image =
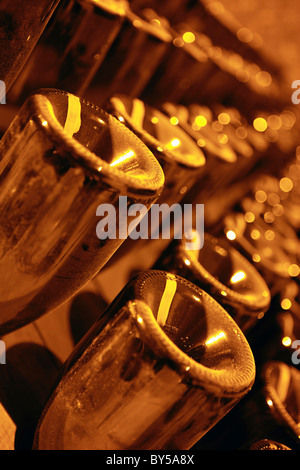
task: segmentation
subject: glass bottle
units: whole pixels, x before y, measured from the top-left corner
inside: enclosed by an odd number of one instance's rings
[[[40,88],[55,88],[64,90],[82,97],[120,30],[128,7],[128,2],[124,0],[63,0],[60,5],[32,54],[22,74],[11,91],[9,98],[12,103],[23,103],[29,94]]]
[[[263,278],[251,263],[227,242],[223,239],[219,239],[205,232],[202,248],[194,250],[192,244],[186,237],[182,240],[174,240],[158,260],[154,267],[180,276],[188,280],[207,292],[225,308],[245,334],[262,318],[270,306],[271,297],[269,289]]]
[[[93,80],[83,96],[101,106],[107,99],[116,94],[123,94],[131,98],[135,98],[139,97],[154,73],[170,46],[172,38],[163,19],[158,16],[155,22],[147,16],[147,12],[142,12],[138,15],[128,9],[121,29],[115,41],[105,59],[98,70]]]
[[[0,103],[2,103],[4,98],[2,93],[8,92],[22,69],[35,45],[39,39],[49,20],[53,14],[60,0],[33,0],[29,2],[24,2],[20,0],[0,0],[0,80],[4,82],[5,86],[0,88]]]
[[[110,98],[105,106],[108,111],[132,130],[148,147],[155,156],[164,170],[165,178],[165,183],[164,190],[159,199],[159,204],[166,203],[171,204],[180,201],[189,190],[195,182],[201,178],[205,170],[206,160],[203,152],[190,136],[158,109],[137,98],[133,99],[123,95],[117,95]]]
[[[176,233],[178,237],[185,229],[183,225],[190,226],[194,217],[191,203],[185,208],[180,205],[196,181],[201,186],[204,179],[206,160],[202,151],[185,131],[178,126],[173,124],[164,113],[137,98],[133,99],[123,95],[117,95],[112,97],[107,101],[105,109],[123,123],[145,143],[157,159],[163,170],[165,177],[164,188],[155,205],[149,212],[146,217],[142,217],[135,230],[118,251],[112,258],[110,263],[106,265],[107,269],[112,263],[118,262],[121,258],[126,257],[126,269],[129,273],[127,280],[131,277],[131,272],[143,269],[150,269],[160,253],[167,245]],[[199,205],[197,214],[200,214],[198,227],[203,225],[203,206]],[[131,250],[135,250],[136,256],[130,256]]]
[[[225,310],[205,292],[180,277],[159,271],[147,271],[137,275],[129,282],[78,346],[65,365],[59,382],[45,408],[37,428],[34,449],[127,450],[186,450],[220,420],[251,388],[255,375],[255,366],[251,350],[243,334]]]
[[[0,333],[4,334],[25,324],[61,304],[82,288],[105,264],[126,238],[131,217],[123,219],[122,226],[119,222],[120,198],[124,196],[127,207],[140,202],[148,209],[163,189],[164,176],[160,166],[147,147],[120,122],[96,106],[66,92],[51,89],[38,91],[26,101],[1,141],[0,148],[1,211],[0,218],[0,250],[1,294]],[[111,220],[115,225],[115,233],[98,233],[98,209],[104,204],[109,205],[113,211]]]
[[[251,445],[250,450],[291,450],[291,449],[283,444],[277,442],[272,440],[266,439],[262,439]]]
[[[264,278],[271,292],[272,297],[279,293],[290,281],[294,274],[298,274],[298,269],[295,257],[288,253],[284,248],[284,241],[281,235],[270,228],[264,220],[258,220],[250,213],[237,210],[232,212],[225,216],[223,222],[224,232],[234,247],[252,262],[254,262],[257,269]]]
[[[300,371],[291,363],[287,364],[281,361],[267,361],[257,373],[255,385],[243,400],[238,403],[236,407],[194,446],[192,450],[248,450],[259,441],[263,439],[277,442],[295,451],[300,450],[299,429],[299,391]]]

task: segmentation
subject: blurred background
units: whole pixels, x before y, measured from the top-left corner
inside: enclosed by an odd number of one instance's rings
[[[299,26],[299,3],[295,0],[255,0],[251,1],[239,0],[222,0],[222,4],[231,11],[238,20],[245,26],[259,34],[263,40],[264,46],[270,56],[280,63],[284,70],[289,81],[298,80],[300,75],[299,62],[300,45]]]
[[[113,81],[112,94],[117,94],[125,83],[132,99],[144,99],[146,104],[156,106],[161,111],[166,112],[168,128],[167,133],[163,126],[157,134],[162,138],[169,132],[172,138],[171,142],[180,143],[175,132],[177,124],[185,126],[185,108],[194,103],[193,99],[199,91],[203,92],[196,104],[202,106],[203,100],[207,99],[206,105],[214,113],[212,118],[205,119],[205,124],[212,132],[210,138],[208,133],[207,142],[215,144],[212,148],[217,149],[227,142],[229,137],[222,131],[229,122],[217,122],[221,113],[217,105],[222,104],[227,112],[231,105],[235,111],[241,111],[241,117],[245,118],[237,129],[228,125],[228,135],[232,136],[233,147],[239,156],[237,164],[214,157],[219,155],[207,147],[208,163],[204,173],[199,179],[202,193],[196,194],[191,190],[190,201],[204,203],[206,215],[213,217],[207,219],[205,229],[218,236],[227,236],[227,215],[241,213],[249,225],[252,221],[246,219],[250,212],[247,205],[250,201],[255,211],[257,202],[264,216],[270,216],[270,207],[286,204],[286,213],[291,217],[287,220],[292,230],[292,236],[286,232],[287,222],[273,228],[280,233],[279,243],[267,238],[266,246],[257,246],[260,254],[267,250],[276,257],[283,247],[295,262],[291,265],[295,270],[285,280],[282,288],[280,276],[268,277],[269,273],[260,262],[260,258],[257,254],[247,253],[249,260],[261,273],[271,290],[272,302],[269,314],[261,317],[258,329],[254,329],[253,335],[248,338],[255,351],[258,367],[264,366],[265,362],[276,357],[290,365],[291,349],[282,349],[282,344],[277,345],[284,329],[281,325],[282,317],[290,329],[292,315],[297,319],[294,333],[300,339],[300,259],[299,255],[300,231],[299,207],[300,195],[300,153],[299,126],[300,106],[294,106],[291,101],[292,92],[291,85],[294,80],[300,80],[299,58],[300,48],[300,31],[299,3],[294,0],[231,0],[213,1],[203,0],[202,4],[207,4],[216,17],[226,18],[230,26],[220,29],[209,26],[218,22],[203,22],[204,32],[201,40],[205,34],[207,38],[201,44],[208,53],[210,68],[206,69],[203,74],[204,78],[199,87],[197,72],[202,62],[188,53],[186,57],[188,63],[197,62],[196,72],[191,68],[191,76],[194,80],[190,98],[185,101],[184,88],[179,86],[184,80],[189,81],[189,69],[181,66],[182,62],[173,67],[172,58],[177,55],[182,58],[183,45],[189,50],[190,43],[196,42],[189,29],[181,31],[175,38],[171,35],[170,50],[173,55],[160,55],[165,45],[165,39],[154,41],[151,34],[139,32],[135,21],[130,17],[126,28],[122,26],[119,17],[107,19],[105,7],[109,2],[93,2],[81,0],[62,0],[58,8],[43,31],[39,31],[39,39],[25,59],[22,68],[16,61],[16,72],[12,81],[5,105],[0,105],[0,135],[3,135],[24,102],[27,95],[34,90],[44,87],[58,88],[85,98],[102,107],[101,100],[97,101],[98,90],[102,100],[102,93]],[[39,417],[50,389],[57,378],[61,365],[70,355],[81,338],[89,329],[130,279],[140,270],[153,268],[159,254],[164,253],[166,246],[144,246],[131,250],[124,244],[124,249],[120,248],[104,269],[95,276],[80,294],[69,299],[62,305],[28,325],[9,334],[5,337],[10,365],[0,377],[0,431],[0,446],[10,449],[18,447],[29,448],[35,427],[35,420]],[[242,58],[255,62],[247,43],[251,44],[262,64],[270,65],[275,72],[279,70],[278,77],[274,76],[275,94],[267,93],[272,81],[269,74],[258,72],[255,63],[248,69],[256,88],[250,92],[251,87],[246,82],[243,67],[238,68]],[[178,23],[184,19],[178,13],[180,6],[184,11],[184,5],[198,3],[191,0],[171,0],[167,1],[149,0],[130,0],[129,4],[133,9],[135,5],[150,8],[154,6],[166,11],[170,10]],[[275,176],[276,189],[280,204],[273,202],[270,206],[264,205],[265,200],[256,200],[256,192],[261,192],[266,181],[271,183],[268,191],[274,196],[273,179],[259,180],[260,175]],[[294,390],[291,386],[290,405],[299,423],[300,390],[297,382]],[[176,198],[180,194],[185,194],[186,186],[180,187],[178,181],[180,174],[179,165],[169,175],[171,189],[173,184],[172,177],[178,183],[170,197]],[[218,427],[216,432],[203,441],[203,447],[220,449],[219,434],[222,438],[222,428]],[[160,98],[165,99],[164,90],[170,91],[170,103],[176,105],[172,111],[179,112],[173,115],[163,106],[167,103],[161,101],[156,103],[156,92],[161,91]],[[196,118],[203,118],[205,109],[195,108],[202,113],[193,115],[193,106],[189,110],[191,119],[188,123],[192,129],[201,132],[202,124],[198,126]],[[213,44],[217,44],[215,52],[221,51],[215,62],[210,59],[214,53],[207,45],[207,39],[211,39]],[[25,34],[26,41],[19,40],[12,46],[11,57],[17,48],[30,41],[31,34]],[[243,147],[244,140],[255,148],[254,157],[248,159],[247,152],[250,147]],[[123,69],[127,82],[121,77],[118,84],[110,78],[116,78],[119,67]],[[0,22],[0,52],[5,56],[5,44],[3,40],[2,25]],[[296,298],[298,311],[292,312],[288,319],[285,314]],[[155,79],[153,87],[148,73],[156,58],[158,69],[151,70]],[[99,74],[94,76],[95,81],[89,80],[94,71],[94,61],[99,60]],[[264,127],[254,125],[256,113],[261,113]],[[236,449],[249,444],[247,440],[246,444],[238,442],[223,444]],[[5,0],[0,0],[0,11],[10,7],[13,3]],[[132,92],[138,77],[141,81],[142,92]],[[155,128],[151,125],[139,137],[144,138],[147,145],[146,136]],[[278,187],[282,180],[292,185],[293,189]],[[204,140],[199,133],[196,139],[197,145],[202,148]],[[100,27],[96,20],[92,32],[89,14],[100,22]],[[246,417],[241,425],[242,429],[252,413],[252,407],[250,413],[246,409]],[[152,109],[149,115],[153,124],[160,123],[156,115],[151,115]],[[104,102],[107,110],[119,118],[116,111],[109,108],[110,103]],[[238,56],[232,45],[241,46],[242,54]],[[157,16],[148,20],[152,27],[158,23]],[[127,37],[128,29],[136,40],[131,42]],[[115,33],[111,37],[111,43],[106,42],[108,35],[115,29]],[[116,58],[125,57],[122,68]],[[290,280],[292,287],[297,286],[291,294],[288,290]],[[225,435],[227,435],[228,421],[224,420]],[[11,421],[1,427],[5,410],[5,420]],[[274,208],[274,213],[282,223],[282,214],[276,213]],[[264,416],[259,411],[252,414],[259,418]],[[24,16],[21,8],[13,14]],[[101,14],[96,13],[92,8],[102,8]],[[258,99],[258,107],[251,108],[256,98]],[[251,233],[251,242],[256,243],[255,234]],[[294,445],[299,448],[299,432]],[[253,422],[253,429],[259,429],[259,423]],[[187,33],[187,41],[183,41],[183,31]],[[215,177],[212,185],[209,178],[211,174]],[[87,10],[79,10],[85,2]],[[120,6],[123,0],[113,0]],[[0,79],[5,81],[1,69]],[[157,58],[152,53],[157,48]],[[62,76],[67,81],[58,82]],[[228,69],[221,69],[225,62]],[[170,74],[173,81],[169,87]],[[93,32],[95,41],[90,41]],[[174,5],[178,6],[178,11],[174,11]],[[3,59],[0,65],[7,65]],[[101,82],[104,76],[109,80]],[[239,429],[234,436],[240,436]],[[191,133],[190,137],[195,138],[195,134]],[[25,27],[21,21],[21,30]],[[9,44],[13,43],[9,35]],[[178,95],[176,95],[176,86],[178,86]],[[223,60],[218,62],[223,53]],[[288,307],[281,307],[288,302]],[[167,175],[167,164],[164,169]],[[155,73],[162,70],[161,75]],[[234,418],[238,416],[239,408]],[[175,124],[171,122],[175,117]],[[224,137],[228,139],[224,144]],[[272,338],[272,331],[276,332]],[[32,345],[39,345],[33,349]],[[29,2],[26,6],[34,4]],[[232,104],[228,96],[232,98]],[[98,6],[102,3],[104,7]],[[242,134],[237,132],[243,130]]]

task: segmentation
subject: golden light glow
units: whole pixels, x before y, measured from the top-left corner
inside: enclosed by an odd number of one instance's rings
[[[257,73],[256,77],[255,77],[258,84],[263,87],[267,87],[271,85],[272,81],[272,77],[269,72],[263,71],[261,71]]]
[[[218,119],[221,124],[225,125],[230,123],[230,115],[227,113],[224,112],[219,114]]]
[[[254,222],[255,218],[255,217],[254,213],[250,212],[247,212],[245,215],[245,219],[247,223],[250,223]]]
[[[234,284],[241,281],[241,280],[245,279],[246,275],[247,274],[243,271],[239,271],[237,272],[231,277],[230,282]]]
[[[187,192],[188,188],[185,186],[183,186],[180,190],[180,194],[185,194]]]
[[[142,22],[138,19],[136,19],[133,21],[133,25],[138,28],[142,27]]]
[[[267,199],[267,194],[262,190],[257,190],[255,194],[255,198],[257,202],[262,203],[266,201]]]
[[[223,338],[226,338],[226,336],[224,332],[222,331],[208,339],[205,343],[206,346],[216,343],[218,341]]]
[[[250,76],[248,71],[244,69],[240,69],[236,71],[235,75],[237,79],[238,80],[243,83],[247,83],[245,82],[249,81]]]
[[[254,241],[255,240],[259,239],[261,234],[260,234],[259,230],[255,229],[254,228],[251,232],[251,237]]]
[[[225,134],[223,133],[218,135],[218,139],[219,143],[223,144],[227,144],[228,142],[228,136]]]
[[[174,46],[180,48],[178,47],[182,47],[184,46],[184,42],[181,38],[177,37],[173,40],[173,42]]]
[[[188,266],[191,264],[189,260],[187,259],[186,260],[185,258],[184,263]]]
[[[253,32],[249,29],[245,27],[242,27],[238,29],[237,34],[238,39],[243,42],[248,43],[252,41],[253,39]]]
[[[268,398],[267,403],[269,406],[273,406],[273,402],[270,398],[269,400]]]
[[[290,309],[292,304],[290,300],[286,298],[281,301],[281,308],[284,310],[288,310]]]
[[[170,118],[170,123],[173,125],[178,125],[179,121],[177,117],[174,116]]]
[[[258,131],[259,132],[263,132],[267,129],[268,125],[266,120],[263,118],[259,117],[259,118],[254,119],[253,124],[254,129]]]
[[[270,115],[267,119],[268,126],[273,130],[279,130],[282,126],[282,119],[277,115]]]
[[[198,138],[197,145],[200,147],[205,147],[206,143],[206,142],[205,140],[200,138],[199,140]]]
[[[137,320],[139,323],[143,323],[143,319],[140,317],[138,317]]]
[[[283,338],[282,341],[283,346],[288,347],[291,345],[292,341],[290,337],[287,336]]]
[[[293,188],[293,183],[291,179],[287,177],[284,177],[280,179],[279,183],[280,189],[284,192],[290,192]]]
[[[151,118],[151,122],[154,124],[157,124],[159,122],[158,118],[154,116],[154,117]]]
[[[270,230],[268,230],[265,232],[265,236],[266,240],[270,241],[274,240],[275,236],[275,235],[274,231]]]
[[[295,115],[293,112],[289,111],[285,111],[279,115],[282,121],[282,127],[285,129],[293,129],[291,128],[295,125],[296,119]]]
[[[264,219],[266,223],[270,223],[274,222],[275,217],[273,212],[272,212],[269,211],[264,214]]]
[[[160,26],[161,26],[161,21],[159,19],[155,18],[151,20],[152,23],[157,25]]]
[[[289,266],[288,270],[288,274],[292,277],[297,277],[300,273],[300,269],[298,265],[297,264],[293,264]]]
[[[229,240],[235,240],[236,238],[236,233],[234,231],[230,230],[228,231],[227,231],[226,235]]]
[[[194,42],[195,42],[196,38],[194,34],[194,33],[188,31],[186,32],[182,35],[182,37],[184,42],[190,44]]]
[[[238,127],[235,131],[236,136],[240,139],[246,139],[248,135],[247,129],[245,127],[239,126],[241,127]]]
[[[253,254],[252,259],[254,262],[260,262],[261,260],[261,258],[259,254]]]
[[[207,124],[207,119],[202,115],[198,115],[197,117],[196,115],[195,121],[196,125],[201,128],[201,127],[205,127]]]
[[[115,166],[129,159],[135,155],[134,151],[130,150],[125,154],[122,156],[121,156],[111,163],[110,166]]]
[[[170,143],[165,146],[170,149],[176,148],[180,146],[181,142],[180,140],[176,138],[177,139],[173,139]]]
[[[272,209],[273,212],[276,217],[279,217],[283,215],[284,211],[284,209],[282,205],[280,204],[275,204],[273,208]]]
[[[44,120],[42,123],[43,126],[47,126],[48,122],[49,121]]]

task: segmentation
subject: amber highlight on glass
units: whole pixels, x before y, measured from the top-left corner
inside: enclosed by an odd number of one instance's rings
[[[203,152],[189,135],[172,121],[162,112],[139,99],[132,99],[123,95],[117,95],[110,98],[106,105],[106,109],[118,119],[126,125],[145,143],[158,160],[163,169],[165,176],[165,183],[164,190],[159,199],[159,204],[166,203],[171,204],[180,201],[196,181],[201,180],[205,170],[206,160]]]
[[[147,147],[120,122],[97,107],[69,93],[57,90],[41,90],[27,100],[2,139],[0,146],[1,163],[0,168],[1,189],[0,194],[1,213],[0,218],[0,269],[1,275],[0,332],[3,334],[28,322],[62,303],[74,294],[98,272],[122,243],[122,238],[99,240],[96,234],[97,219],[96,210],[100,204],[109,203],[117,209],[120,195],[128,197],[128,205],[139,201],[149,208],[162,191],[164,179],[162,169]]]
[[[60,0],[33,0],[25,2],[20,0],[0,0],[0,78],[5,84],[7,92],[10,89],[24,65],[27,59],[42,33]],[[0,88],[0,102],[2,101],[1,90]]]
[[[158,17],[154,22],[148,15],[146,11],[137,15],[129,9],[122,27],[115,41],[84,96],[101,106],[110,96],[117,94],[124,94],[133,98],[139,97],[157,68],[169,47],[172,40],[172,37],[164,23],[163,19]]]
[[[297,446],[300,447],[300,434],[299,411],[300,377],[300,371],[294,367],[278,361],[270,361],[265,365],[263,373],[264,387],[264,397],[270,413],[275,422],[277,422],[279,426],[282,426],[294,441]]]
[[[300,300],[299,287],[297,282],[291,281],[272,299],[272,307],[262,323],[260,328],[255,330],[255,334],[253,338],[248,339],[254,352],[257,363],[263,364],[267,361],[281,361],[299,368],[300,360],[300,351],[298,351],[300,334]]]
[[[258,450],[262,451],[275,450],[291,450],[290,448],[285,445],[272,440],[266,439],[262,439],[251,445],[250,450]]]
[[[270,241],[276,238],[281,241],[280,242],[282,248],[296,263],[300,250],[300,241],[296,231],[285,216],[284,201],[282,200],[277,192],[267,189],[267,178],[257,179],[256,189],[252,190],[247,196],[242,199],[239,205],[249,220],[258,225],[262,225],[266,231],[265,235]],[[298,268],[298,274],[300,274],[300,268]]]
[[[230,103],[237,107],[245,113],[251,115],[257,110],[266,110],[271,111],[275,109],[280,110],[283,106],[289,104],[286,86],[281,88],[279,84],[274,77],[270,73],[263,69],[256,63],[239,54],[235,51],[228,49],[223,45],[217,46],[212,39],[210,35],[206,36],[203,33],[199,34],[187,23],[181,23],[173,26],[176,32],[183,40],[193,34],[193,45],[206,55],[207,59],[199,70],[199,78],[197,82],[197,74],[193,79],[184,98],[185,101],[191,103],[195,102],[203,104],[214,103]]]
[[[250,213],[237,210],[232,212],[224,217],[224,233],[233,246],[251,261],[255,264],[256,269],[261,273],[268,285],[273,296],[286,286],[295,275],[299,276],[299,267],[294,256],[293,256],[284,249],[284,240],[278,231],[272,230],[264,220],[256,220]]]
[[[167,101],[184,104],[188,104],[195,101],[186,100],[194,86],[202,87],[210,68],[210,61],[209,57],[205,51],[196,45],[194,41],[191,42],[183,40],[182,35],[169,26],[169,32],[172,36],[172,41],[170,46],[148,84],[143,91],[140,98],[156,107]]]
[[[147,271],[139,274],[128,283],[104,314],[85,337],[65,365],[61,378],[44,411],[37,428],[34,448],[39,449],[121,450],[188,449],[224,416],[252,387],[255,375],[255,367],[252,352],[243,334],[236,324],[220,305],[206,293],[182,278],[160,271]]]
[[[63,0],[37,45],[24,70],[11,93],[10,101],[23,102],[31,92],[41,88],[56,88],[68,91],[82,97],[120,30],[128,7],[128,2],[124,0]]]
[[[197,204],[205,204],[205,222],[207,227],[214,225],[223,215],[226,210],[223,205],[224,200],[224,191],[230,190],[230,184],[234,182],[236,175],[236,167],[238,163],[238,156],[228,139],[224,139],[222,134],[217,129],[212,127],[212,110],[208,107],[195,104],[189,106],[179,105],[174,103],[166,102],[162,106],[163,112],[168,116],[169,120],[184,130],[203,152],[205,156],[206,162],[201,182],[197,181],[189,192],[185,197],[185,201]]]
[[[270,306],[271,296],[267,285],[261,275],[249,261],[223,239],[219,239],[205,232],[202,249],[198,250],[190,249],[186,243],[186,239],[173,241],[157,262],[155,267],[183,277],[209,293],[214,299],[218,301],[233,318],[244,333],[248,332],[264,315]]]
[[[246,59],[234,51],[215,45],[210,36],[199,33],[187,23],[172,24],[169,30],[173,37],[172,47],[166,55],[141,96],[141,98],[152,103],[156,106],[164,100],[170,101],[187,105],[193,103],[210,105],[212,103],[230,103],[249,115],[253,115],[257,111],[263,110],[271,112],[275,110],[280,110],[290,102],[290,96],[286,87],[281,87],[274,77],[268,72],[262,69],[255,63]]]
[[[280,62],[272,59],[265,49],[264,43],[262,38],[257,32],[243,24],[241,24],[238,18],[234,14],[232,9],[221,2],[215,2],[208,0],[192,0],[187,5],[185,19],[186,23],[199,32],[210,37],[215,45],[234,51],[244,57],[249,61],[253,62],[258,65],[264,70],[275,76],[279,80],[283,80],[284,76]],[[181,16],[178,21],[183,21]]]

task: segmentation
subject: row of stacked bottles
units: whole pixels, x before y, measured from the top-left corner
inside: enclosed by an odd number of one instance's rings
[[[0,333],[2,338],[67,302],[74,302],[95,278],[101,283],[107,270],[113,270],[117,294],[98,299],[94,320],[60,371],[59,379],[40,416],[32,446],[36,449],[186,450],[299,449],[299,365],[298,354],[300,303],[299,214],[300,182],[299,117],[281,67],[269,59],[258,36],[236,21],[220,2],[209,0],[172,0],[164,2],[145,0],[65,0],[50,2],[4,2],[0,1],[2,39],[0,73],[6,95],[0,111],[1,148],[0,237]],[[190,249],[188,234],[177,238],[174,220],[169,237],[163,240],[122,238],[119,224],[116,237],[106,238],[96,231],[98,206],[109,203],[118,213],[120,196],[126,196],[125,208],[141,203],[149,215],[154,213],[154,203],[192,207],[193,229],[189,236],[198,239],[204,229],[203,245]],[[80,307],[88,317],[89,303]],[[127,221],[126,230],[134,219],[133,214]]]

